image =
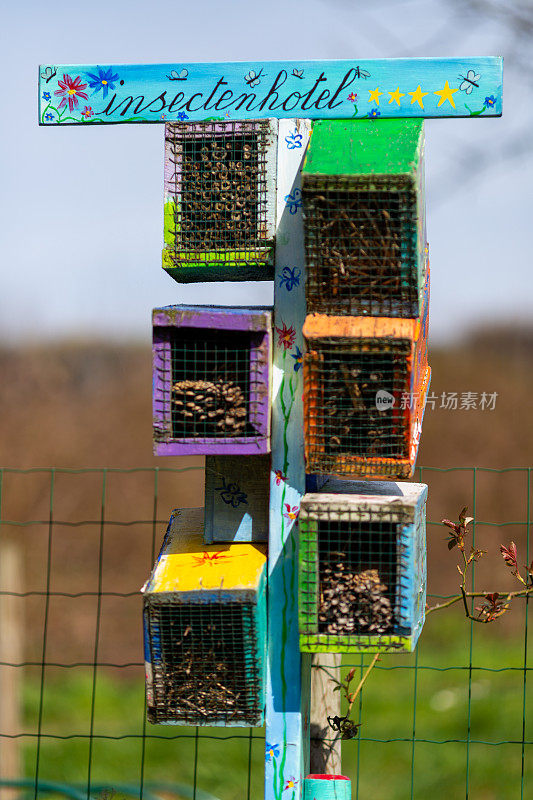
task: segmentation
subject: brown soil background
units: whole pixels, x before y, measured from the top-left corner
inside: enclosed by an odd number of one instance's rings
[[[47,663],[92,663],[98,622],[98,662],[133,665],[116,672],[124,677],[137,674],[142,651],[140,587],[147,577],[172,508],[203,505],[203,459],[155,459],[151,454],[151,358],[149,348],[112,346],[95,342],[0,349],[0,464],[4,467],[123,468],[160,467],[156,494],[153,471],[107,474],[104,527],[99,524],[102,511],[102,472],[56,473],[54,478],[53,529],[49,538],[50,472],[3,473],[1,519],[19,522],[38,521],[30,525],[1,525],[1,533],[18,541],[23,557],[25,598],[20,598],[25,620],[25,660],[38,663],[42,654],[48,551],[50,543],[50,596],[46,653]],[[445,547],[445,530],[437,522],[443,517],[455,518],[463,504],[473,508],[474,466],[476,487],[477,545],[490,552],[479,565],[477,585],[479,589],[504,589],[511,585],[498,551],[499,543],[513,539],[525,554],[527,506],[527,472],[533,452],[533,330],[503,329],[478,331],[460,346],[431,350],[432,390],[439,398],[442,392],[498,392],[495,410],[448,410],[437,407],[426,411],[418,464],[424,467],[422,478],[429,486],[428,525],[429,590],[435,593],[454,593],[457,585],[456,558]],[[479,468],[501,469],[521,466],[520,472],[488,473]],[[519,611],[508,617],[520,625]],[[185,470],[179,474],[166,471],[169,467]],[[99,609],[97,593],[103,591]]]

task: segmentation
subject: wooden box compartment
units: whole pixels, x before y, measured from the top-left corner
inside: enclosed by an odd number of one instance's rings
[[[373,120],[323,121],[315,123],[303,172],[303,202],[307,267],[307,304],[309,313],[363,315],[393,317],[418,317],[421,311],[427,253],[425,222],[424,157],[424,136],[423,119],[388,119],[376,124]]]
[[[330,478],[319,492],[303,495],[299,520],[300,539],[299,560],[299,617],[300,649],[305,652],[379,652],[413,650],[422,628],[425,616],[426,568],[425,509],[428,488],[424,484],[342,481]]]
[[[263,723],[265,696],[266,607],[266,546],[246,544],[206,545],[203,540],[203,509],[187,509],[173,512],[159,556],[150,578],[144,587],[144,631],[146,684],[148,720],[162,724],[241,726],[259,725]]]
[[[428,304],[426,301],[422,319],[331,317],[323,315],[308,315],[303,330],[308,349],[304,357],[304,429],[306,472],[350,477],[357,476],[377,478],[410,478],[414,470],[431,371],[427,362]]]
[[[217,454],[257,454],[270,452],[271,311],[261,308],[248,308],[197,306],[170,306],[153,311],[153,385],[154,451],[156,455]]]
[[[256,456],[243,456],[221,455],[206,457],[205,481],[205,542],[268,542],[269,522],[270,454]]]
[[[226,121],[188,122],[168,123],[165,128],[165,215],[163,267],[178,282],[205,281],[268,280],[273,278],[273,262],[275,227],[276,157],[277,120]]]

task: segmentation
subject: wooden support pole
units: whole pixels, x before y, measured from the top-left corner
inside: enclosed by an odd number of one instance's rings
[[[0,662],[20,663],[23,659],[23,633],[22,602],[20,598],[11,596],[2,592],[22,592],[22,554],[17,540],[8,536],[4,531],[0,538],[0,615]],[[11,737],[22,731],[21,720],[22,699],[21,694],[21,667],[5,666],[0,665],[0,733],[6,735],[0,737],[0,779],[19,779],[21,772],[20,739]],[[16,790],[2,789],[0,793],[1,800],[13,800],[19,795]]]
[[[312,656],[311,677],[310,749],[310,772],[316,774],[323,774],[332,775],[341,773],[341,740],[328,724],[327,717],[341,716],[341,693],[334,691],[335,684],[330,677],[340,681],[341,654],[331,653],[319,653]]]

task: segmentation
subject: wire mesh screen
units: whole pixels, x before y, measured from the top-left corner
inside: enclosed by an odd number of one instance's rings
[[[269,268],[271,245],[268,230],[269,203],[267,150],[271,140],[268,120],[245,122],[219,121],[196,123],[168,123],[166,129],[167,166],[171,167],[166,189],[173,202],[170,230],[172,241],[168,251],[175,267],[201,261],[207,269],[222,265],[227,271],[224,277],[231,279],[231,270],[239,270],[237,277],[241,279],[247,264]]]
[[[153,564],[172,508],[201,505],[203,494],[203,467],[159,469],[0,470],[0,543],[3,565],[9,548],[17,554],[20,569],[2,573],[0,584],[1,652],[0,753],[2,792],[6,783],[17,787],[17,798],[94,800],[105,797],[151,800],[248,800],[262,797],[265,747],[261,729],[150,725],[146,719],[140,588]],[[428,616],[416,653],[382,655],[355,704],[356,720],[362,723],[355,738],[343,743],[342,771],[352,779],[353,798],[409,800],[427,795],[470,799],[525,800],[533,789],[532,674],[528,604],[519,600],[513,610],[492,625],[476,625],[466,620],[460,604]],[[429,484],[428,515],[429,603],[446,602],[458,586],[455,554],[448,552],[441,518],[454,516],[464,504],[475,518],[472,542],[498,560],[500,542],[516,541],[521,563],[531,563],[531,468],[488,469],[468,468],[417,468],[415,479]],[[507,568],[500,564],[491,578],[480,561],[468,590],[509,589]],[[356,667],[356,681],[366,671],[371,655],[344,657],[343,671]]]
[[[407,459],[409,451],[409,418],[401,402],[402,395],[409,392],[411,341],[399,339],[325,339],[310,340],[308,352],[304,355],[304,413],[306,429],[306,447],[307,469],[310,473],[364,474],[365,468],[360,459]],[[383,475],[391,471],[389,464],[384,466]]]
[[[171,333],[172,388],[171,392],[172,412],[172,433],[174,438],[205,437],[230,437],[255,435],[258,424],[257,415],[258,405],[251,395],[258,397],[260,361],[251,358],[252,344],[257,342],[258,337],[245,332],[226,331],[202,329],[183,329]]]
[[[364,634],[377,635],[390,632],[398,621],[399,608],[398,561],[400,557],[398,541],[398,526],[374,521],[355,530],[351,524],[344,522],[320,521],[318,528],[319,566],[319,585],[318,628],[320,633],[356,636],[359,641]]]
[[[152,660],[153,702],[149,704],[148,714],[151,722],[179,722],[190,725],[225,723],[257,724],[262,714],[262,697],[256,635],[256,623],[253,604],[236,602],[191,604],[172,601],[158,602],[148,598],[145,603],[145,614]]]
[[[154,327],[154,415],[154,435],[156,442],[204,442],[221,441],[257,442],[267,440],[269,414],[268,391],[269,348],[266,333],[209,328],[159,327]]]
[[[393,176],[371,176],[371,185],[363,180],[307,176],[303,189],[306,252],[307,256],[307,307],[309,313],[364,315],[395,317],[417,317],[419,312],[418,239],[417,195],[411,181]]]
[[[301,511],[299,578],[300,640],[302,646],[319,643],[333,652],[370,648],[394,649],[402,646],[400,640],[395,641],[389,637],[410,634],[406,612],[413,583],[408,574],[407,541],[404,530],[409,515],[399,507],[393,514],[388,506],[367,504],[359,509],[348,503],[318,496],[306,500]]]

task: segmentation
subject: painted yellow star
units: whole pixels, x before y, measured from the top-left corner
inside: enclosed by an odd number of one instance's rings
[[[411,92],[407,92],[412,96],[411,105],[417,101],[421,109],[424,109],[423,101],[423,97],[430,93],[421,91],[421,85],[418,86],[415,91]]]
[[[457,89],[451,89],[447,80],[446,79],[445,84],[443,89],[435,91],[434,94],[439,95],[440,99],[436,107],[440,107],[447,99],[455,110],[455,103],[452,95],[459,90]]]
[[[379,87],[375,87],[377,88],[374,90],[369,90],[369,92],[370,96],[368,101],[369,103],[374,102],[379,106],[379,97],[384,93],[379,91]]]
[[[393,92],[388,92],[390,96],[389,103],[390,104],[394,101],[396,101],[399,107],[400,105],[400,98],[405,96],[405,94],[401,93],[400,92],[399,87]]]

